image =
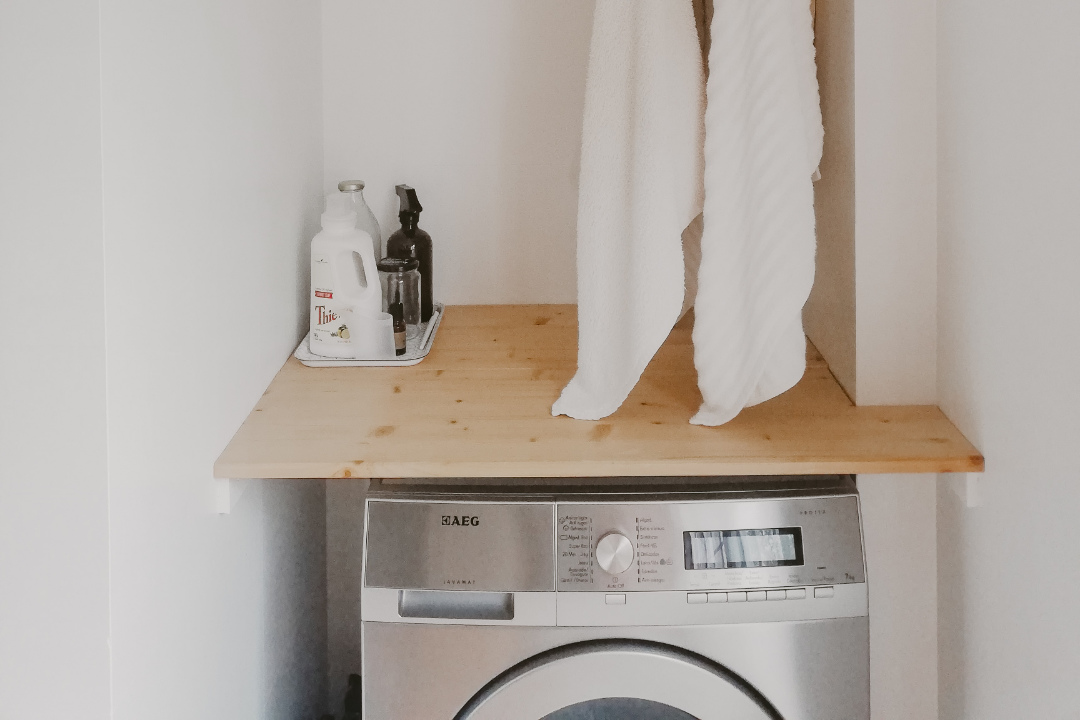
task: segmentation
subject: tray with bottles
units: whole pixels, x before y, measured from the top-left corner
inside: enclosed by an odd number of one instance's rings
[[[435,302],[434,311],[429,321],[420,323],[419,333],[413,338],[406,338],[406,352],[402,355],[393,358],[375,359],[353,359],[324,357],[311,352],[309,345],[310,331],[301,342],[294,352],[294,357],[307,367],[370,367],[385,366],[400,367],[416,365],[424,359],[430,351],[444,313],[444,304]]]

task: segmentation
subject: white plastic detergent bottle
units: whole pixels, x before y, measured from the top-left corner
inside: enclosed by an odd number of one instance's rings
[[[312,353],[329,358],[355,359],[364,353],[358,347],[367,346],[369,338],[354,337],[361,328],[350,329],[345,317],[373,318],[381,315],[381,288],[371,235],[356,227],[357,217],[350,197],[340,193],[332,193],[326,197],[326,211],[321,215],[322,229],[311,242],[311,280],[310,301],[311,313],[309,346]]]

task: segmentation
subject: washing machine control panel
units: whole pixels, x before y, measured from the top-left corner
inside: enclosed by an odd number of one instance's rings
[[[558,502],[556,510],[557,591],[642,591],[756,588],[864,583],[865,576],[857,498],[853,495],[770,499],[698,500],[687,502],[594,503]]]

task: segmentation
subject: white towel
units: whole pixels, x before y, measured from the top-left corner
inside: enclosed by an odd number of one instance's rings
[[[587,82],[579,192],[578,247],[579,356],[577,373],[552,408],[552,414],[595,420],[611,414],[621,405],[679,317],[684,302],[683,232],[702,211],[704,84],[703,63],[691,0],[597,0]]]
[[[823,134],[814,55],[812,17],[805,0],[715,0],[709,61],[708,106],[706,117],[704,229],[694,331],[695,363],[704,402],[691,423],[716,426],[730,421],[744,408],[777,396],[795,385],[805,372],[805,339],[800,315],[814,281],[815,223],[812,178],[821,160]]]

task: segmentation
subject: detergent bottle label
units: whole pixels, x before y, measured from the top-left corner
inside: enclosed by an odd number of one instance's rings
[[[322,254],[312,254],[311,293],[311,330],[313,343],[346,348],[351,345],[349,328],[341,321],[339,313],[342,309],[351,311],[351,307],[342,307],[341,298],[336,298],[333,283],[334,274],[329,256]]]

